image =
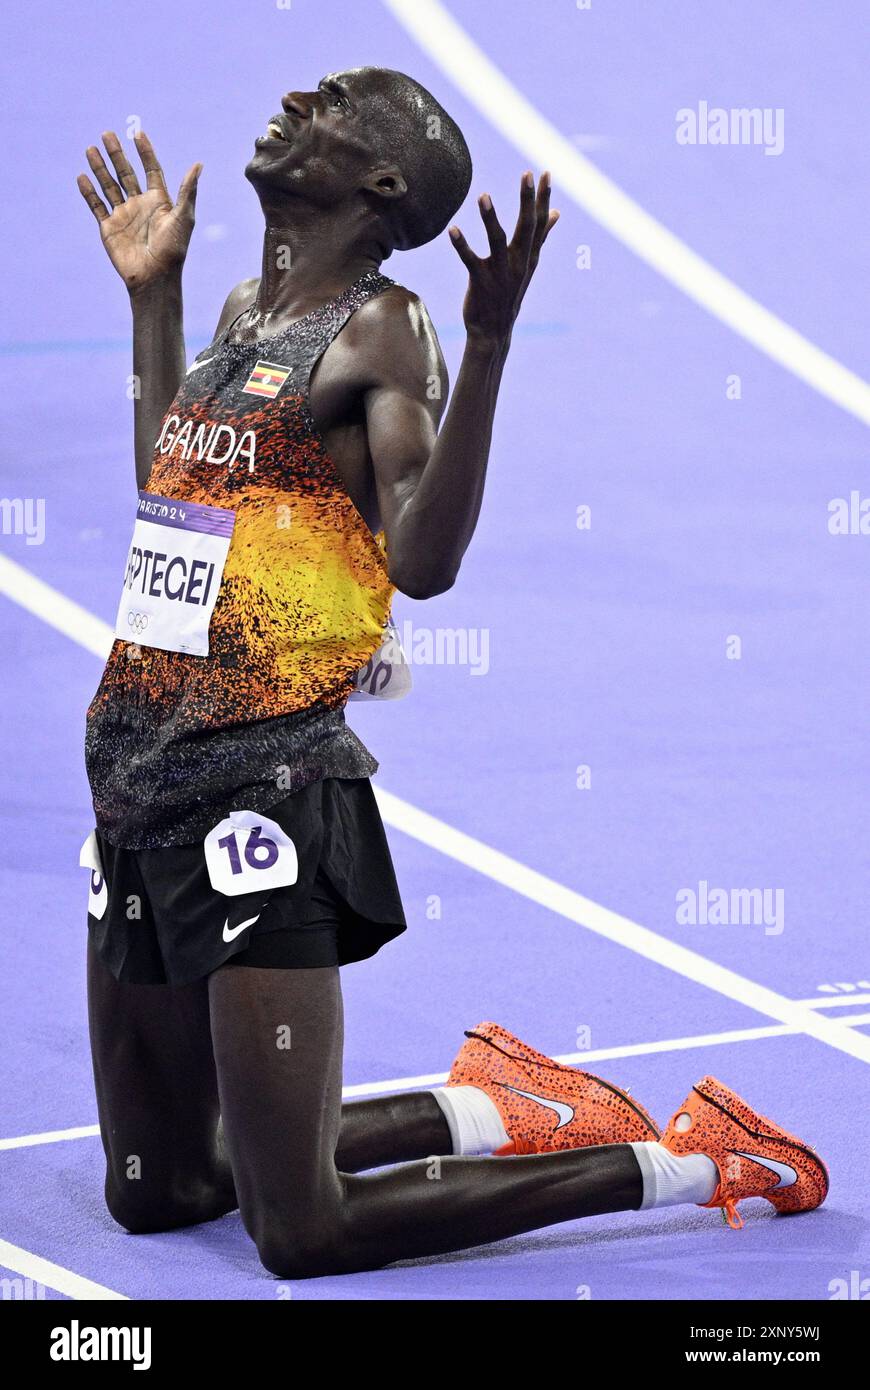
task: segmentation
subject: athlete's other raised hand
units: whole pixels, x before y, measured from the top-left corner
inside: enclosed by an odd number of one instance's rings
[[[459,255],[469,272],[469,284],[462,309],[468,337],[496,345],[507,345],[524,295],[537,264],[542,245],[559,216],[558,212],[549,210],[550,178],[546,172],[541,176],[536,194],[533,174],[528,170],[522,177],[520,188],[520,210],[512,239],[509,243],[497,217],[489,194],[483,194],[477,202],[489,241],[490,255],[486,258],[477,257],[457,226],[450,227],[450,236]]]
[[[106,152],[118,178],[112,177],[98,148],[91,145],[86,152],[88,163],[99,184],[106,202],[100,197],[88,175],[80,174],[77,179],[79,189],[98,222],[103,243],[112,263],[132,295],[182,267],[193,228],[197,185],[202,165],[195,163],[185,175],[174,205],[168,191],[163,173],[148,136],[141,132],[133,136],[147,180],[144,193],[116,134],[107,130],[102,137]]]
[[[101,137],[117,178],[112,176],[98,147],[90,146],[85,155],[102,192],[102,198],[87,175],[79,174],[76,184],[100,226],[101,238],[111,261],[129,291],[133,322],[133,373],[139,388],[134,395],[134,429],[137,485],[143,488],[150,470],[154,445],[165,413],[178,390],[186,372],[181,274],[194,224],[195,199],[201,164],[194,164],[184,176],[175,204],[169,195],[162,170],[148,137],[140,131],[134,138],[147,181],[144,192],[115,132],[105,131]]]

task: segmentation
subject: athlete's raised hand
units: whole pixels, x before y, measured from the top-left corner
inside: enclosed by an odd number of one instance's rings
[[[450,227],[450,237],[469,273],[469,284],[463,307],[464,322],[469,336],[498,344],[508,341],[525,292],[536,267],[542,245],[559,216],[558,212],[549,210],[550,180],[548,172],[541,175],[536,194],[532,172],[526,172],[522,177],[520,189],[520,211],[512,239],[508,242],[488,194],[479,197],[479,208],[489,241],[490,256],[481,259],[471,249],[458,227]]]
[[[108,130],[102,136],[105,149],[118,177],[113,179],[97,146],[87,148],[86,157],[106,201],[97,193],[89,176],[80,173],[77,180],[79,189],[98,222],[104,246],[112,262],[131,294],[135,293],[183,265],[194,224],[195,199],[201,164],[194,164],[185,175],[174,204],[169,194],[161,167],[148,137],[141,131],[134,138],[146,178],[146,188],[144,192],[116,134]]]

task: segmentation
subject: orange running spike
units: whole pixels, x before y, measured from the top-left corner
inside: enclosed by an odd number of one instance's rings
[[[536,1051],[495,1023],[485,1021],[469,1032],[451,1070],[447,1086],[473,1085],[486,1092],[495,1103],[511,1141],[497,1152],[497,1156],[550,1152],[604,1144],[650,1141],[658,1139],[661,1132],[645,1110],[616,1087],[588,1073],[558,1063]]]
[[[765,1197],[781,1213],[809,1211],[821,1205],[828,1192],[828,1173],[824,1164],[810,1147],[748,1106],[746,1102],[712,1076],[705,1076],[694,1088],[670,1122],[661,1142],[675,1155],[706,1154],[717,1166],[720,1181],[710,1202],[702,1205],[723,1208],[723,1219],[735,1230],[744,1224],[736,1203],[751,1197]]]

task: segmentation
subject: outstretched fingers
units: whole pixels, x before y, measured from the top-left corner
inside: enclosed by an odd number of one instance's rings
[[[520,208],[511,243],[511,249],[519,253],[526,260],[531,252],[537,224],[537,202],[535,194],[534,178],[531,171],[526,171],[522,177],[520,187]]]
[[[513,263],[528,264],[533,268],[545,239],[558,217],[558,213],[551,213],[549,207],[551,187],[549,173],[545,172],[540,177],[536,191],[534,177],[531,171],[526,171],[521,178],[519,213],[510,243],[497,217],[490,195],[484,192],[477,201],[488,239],[490,255],[495,262],[502,262],[509,250]],[[481,259],[472,251],[460,230],[455,226],[450,228],[450,237],[466,267],[471,271]]]
[[[490,253],[494,261],[499,261],[504,259],[506,253],[507,241],[506,235],[497,217],[491,198],[488,193],[483,193],[478,201],[480,213],[488,238]]]
[[[112,208],[121,206],[125,200],[122,189],[109,172],[106,166],[101,153],[97,146],[89,146],[86,151],[86,157],[90,167],[98,182],[106,199]]]
[[[98,222],[102,222],[110,216],[109,211],[97,193],[91,180],[84,174],[78,174],[77,179],[77,185],[82,195]]]
[[[479,211],[486,231],[489,244],[490,255],[494,261],[503,261],[506,255],[507,241],[505,233],[499,222],[489,194],[484,192],[478,200]],[[481,263],[481,258],[474,253],[460,229],[454,225],[448,230],[451,240],[467,269],[473,272]]]
[[[560,218],[560,214],[558,210],[553,210],[549,212],[547,222],[541,240],[541,245],[545,242],[552,228]]]
[[[176,207],[193,219],[194,218],[199,175],[202,169],[202,164],[197,162],[187,171],[180,185],[176,203]]]
[[[539,250],[546,236],[550,226],[550,206],[551,184],[549,171],[545,171],[540,177],[535,204],[535,221],[533,239],[533,249]]]
[[[127,197],[133,196],[142,192],[135,172],[125,154],[120,141],[116,133],[112,131],[105,131],[102,136],[104,146],[114,168],[121,186]]]
[[[150,140],[143,130],[134,135],[134,141],[141,160],[145,174],[148,189],[161,191],[169,200],[169,195],[163,171]]]
[[[558,211],[549,209],[551,186],[549,173],[545,172],[539,181],[537,196],[535,202],[535,222],[530,254],[528,261],[528,273],[530,277],[537,266],[541,249],[547,237],[559,218]]]
[[[454,225],[449,228],[450,239],[463,263],[471,273],[479,263],[479,259],[471,249],[465,237],[459,228]]]

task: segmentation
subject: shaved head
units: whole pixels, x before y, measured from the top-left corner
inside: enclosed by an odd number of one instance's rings
[[[314,207],[335,208],[339,217],[361,216],[367,223],[379,255],[384,259],[395,249],[410,249],[430,241],[446,227],[468,194],[472,172],[471,157],[459,127],[427,89],[403,73],[384,68],[368,66],[327,74],[313,91],[289,91],[282,97],[282,110],[267,123],[266,134],[255,140],[255,151],[244,172],[257,189],[268,220],[279,220],[287,214],[282,205],[287,198],[306,199]]]
[[[390,69],[362,68],[349,75],[365,84],[371,105],[370,126],[377,156],[399,166],[407,184],[407,194],[390,205],[383,216],[393,235],[393,246],[403,250],[423,245],[444,230],[464,200],[471,184],[472,164],[467,144],[457,124],[424,86],[402,73]]]

